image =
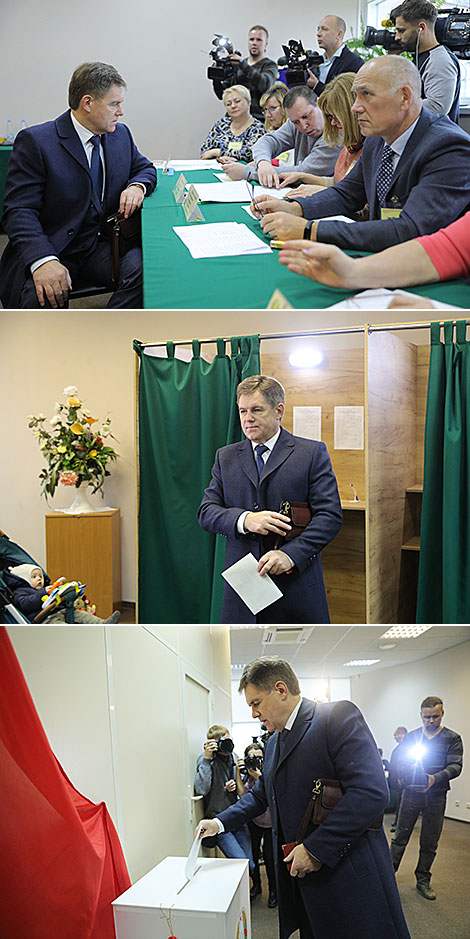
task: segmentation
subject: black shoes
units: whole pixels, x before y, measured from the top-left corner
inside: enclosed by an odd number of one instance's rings
[[[252,900],[254,899],[261,894],[262,890],[261,885],[260,883],[254,883],[250,890],[250,899]]]
[[[278,906],[278,900],[277,895],[275,891],[270,891],[269,894],[268,903],[268,907],[270,908],[274,908]]]
[[[417,883],[415,888],[428,900],[436,900],[436,895],[434,891],[429,884]]]

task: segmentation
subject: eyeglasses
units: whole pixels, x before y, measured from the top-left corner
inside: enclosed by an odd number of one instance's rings
[[[262,109],[264,113],[271,113],[279,109],[280,107],[280,105],[276,105],[276,106],[265,107]]]

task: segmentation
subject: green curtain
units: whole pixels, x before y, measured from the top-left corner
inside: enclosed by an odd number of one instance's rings
[[[201,358],[199,340],[192,340],[193,356],[190,363],[174,358],[174,343],[167,342],[167,359],[145,355],[145,346],[134,340],[134,349],[140,357],[139,391],[138,398],[140,495],[139,504],[139,623],[200,623],[219,622],[223,588],[221,574],[226,539],[203,531],[197,521],[197,510],[208,482],[217,448],[240,440],[242,436],[236,405],[236,386],[243,379],[260,371],[259,336],[231,338],[231,356],[226,355],[224,339],[217,340],[217,354],[211,364]]]
[[[453,322],[444,323],[444,344],[440,338],[440,327],[438,323],[431,324],[431,346],[425,434],[424,486],[422,511],[417,616],[417,623],[470,623],[470,356],[470,346],[466,338],[466,324],[462,321],[456,323],[456,337],[453,341]]]

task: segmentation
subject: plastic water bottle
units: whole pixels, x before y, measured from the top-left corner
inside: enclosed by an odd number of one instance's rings
[[[27,123],[25,119],[23,118],[21,121],[18,133],[22,130],[27,128]]]
[[[6,143],[9,144],[13,144],[14,138],[13,127],[11,119],[7,119],[6,132]]]

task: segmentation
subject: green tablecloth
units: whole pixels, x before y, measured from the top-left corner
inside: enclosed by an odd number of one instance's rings
[[[166,176],[159,171],[157,190],[145,201],[142,222],[144,269],[144,305],[146,309],[203,309],[226,308],[237,309],[266,308],[275,289],[278,288],[294,308],[325,308],[353,295],[356,291],[333,290],[315,283],[304,277],[292,273],[279,263],[276,250],[272,254],[202,259],[194,260],[188,250],[172,229],[187,224],[182,206],[175,203],[172,194],[178,175]],[[470,288],[464,281],[452,281],[406,289],[449,304],[467,308],[470,304]],[[243,210],[240,204],[227,204],[205,203],[201,206],[206,222],[236,221],[245,223],[260,237],[264,238],[260,225]],[[184,172],[187,182],[215,182],[215,178],[210,170]]]
[[[3,209],[3,201],[4,187],[7,168],[9,160],[13,147],[11,146],[1,145],[0,148],[0,220]]]

